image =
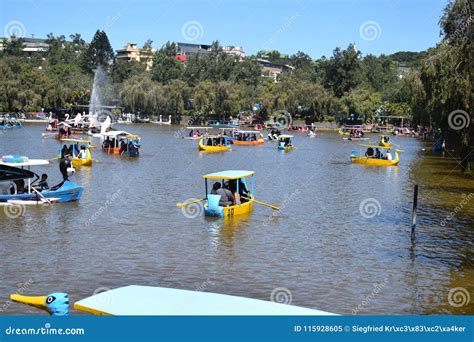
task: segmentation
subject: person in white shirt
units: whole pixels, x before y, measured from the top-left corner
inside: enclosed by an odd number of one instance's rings
[[[392,160],[393,159],[390,151],[388,150],[386,154],[387,161],[388,160]]]
[[[77,156],[77,158],[82,159],[86,159],[87,157],[87,153],[86,149],[84,145],[82,145],[80,150]]]

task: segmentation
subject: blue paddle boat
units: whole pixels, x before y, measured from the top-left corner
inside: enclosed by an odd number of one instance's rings
[[[50,164],[48,160],[29,159],[29,160],[17,162],[0,162],[0,205],[35,204],[49,204],[57,202],[67,202],[79,200],[83,192],[83,188],[68,180],[62,182],[50,188],[47,184],[47,175],[40,176],[30,170],[30,166],[37,166]]]

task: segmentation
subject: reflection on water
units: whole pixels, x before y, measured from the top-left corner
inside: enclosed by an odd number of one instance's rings
[[[423,143],[413,138],[397,137],[392,139],[404,149],[399,167],[367,167],[350,163],[349,155],[355,145],[336,134],[321,132],[315,140],[299,134],[293,139],[297,150],[280,154],[275,144],[269,143],[259,147],[235,146],[227,153],[197,153],[197,141],[174,138],[177,128],[148,125],[133,125],[125,128],[142,136],[143,150],[139,159],[122,158],[93,150],[93,157],[100,161],[91,167],[78,170],[73,180],[85,187],[81,202],[44,207],[28,207],[23,216],[11,220],[0,211],[0,258],[4,260],[0,274],[0,297],[3,302],[22,284],[28,284],[25,293],[44,294],[54,291],[67,291],[74,301],[90,295],[99,287],[114,288],[131,284],[173,287],[238,295],[268,300],[274,288],[284,287],[291,291],[293,304],[340,313],[379,314],[426,314],[441,313],[474,314],[473,303],[457,307],[449,304],[448,295],[453,288],[466,288],[473,298],[474,207],[471,201],[448,220],[443,221],[474,188],[472,177],[459,175],[452,160],[422,152]],[[281,206],[280,212],[255,204],[253,213],[228,219],[188,218],[175,204],[190,198],[201,198],[204,192],[203,174],[226,169],[255,170],[255,199]],[[7,132],[0,137],[1,154],[15,153],[36,158],[52,158],[60,145],[54,139],[41,139],[42,125],[27,125],[24,129]],[[417,233],[415,244],[410,241],[411,209],[414,183],[420,184]],[[40,314],[36,310],[13,304],[4,309],[6,314]],[[51,184],[61,179],[57,162],[36,171],[49,173]],[[372,203],[372,207],[361,212],[362,203]],[[370,296],[377,285],[377,295]]]

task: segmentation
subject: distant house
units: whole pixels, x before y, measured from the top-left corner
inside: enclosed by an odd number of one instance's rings
[[[128,43],[124,48],[116,50],[116,57],[118,60],[135,61],[142,63],[146,65],[146,69],[149,70],[152,66],[153,62],[153,58],[156,51],[155,49],[151,49],[139,48],[136,43]]]
[[[188,57],[194,55],[208,54],[209,53],[211,49],[211,45],[201,44],[183,43],[179,42],[177,43],[176,44],[176,52],[177,56],[182,56],[186,57],[184,60]]]
[[[11,37],[9,38],[0,38],[0,51],[3,51],[5,47],[5,43],[9,41],[13,41],[21,39],[23,46],[22,51],[26,54],[30,56],[35,53],[42,53],[48,51],[49,47],[45,39],[23,37],[19,38]]]
[[[404,63],[399,63],[398,68],[398,76],[400,79],[405,77],[409,75],[411,71],[411,68]]]
[[[204,55],[209,53],[211,49],[211,45],[203,44],[199,44],[185,43],[178,42],[176,45],[176,56],[178,60],[185,62],[189,56],[196,55]],[[245,56],[245,52],[243,47],[237,46],[223,46],[223,52],[230,55],[237,56],[241,61]]]
[[[285,71],[292,70],[295,68],[291,66],[283,64],[275,63],[265,59],[259,58],[257,58],[257,62],[260,64],[262,71],[262,77],[266,77],[273,78],[276,83],[278,75]]]

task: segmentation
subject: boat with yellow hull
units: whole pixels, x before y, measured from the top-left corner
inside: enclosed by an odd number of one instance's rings
[[[73,139],[68,138],[64,139],[61,139],[61,147],[58,157],[61,158],[63,154],[67,154],[72,155],[72,163],[74,167],[85,166],[91,166],[93,161],[92,155],[90,150],[95,147],[91,145],[91,140],[77,139]],[[70,144],[68,151],[70,153],[62,152],[65,146],[67,149],[67,145]],[[80,154],[80,152],[82,149],[84,153]]]
[[[202,176],[205,180],[206,196],[207,203],[204,206],[204,210],[205,216],[214,216],[227,218],[239,215],[250,213],[253,209],[253,179],[254,171],[234,170],[228,170],[209,174]],[[227,181],[229,184],[229,188],[234,198],[234,204],[227,206],[221,206],[220,203],[221,196],[220,195],[208,193],[208,179],[213,180],[220,180],[222,188]],[[245,179],[251,178],[251,190],[248,189]],[[246,198],[242,198],[241,194],[245,194]]]
[[[386,148],[391,148],[392,146],[390,142],[389,137],[385,136],[386,135],[381,135],[380,138],[379,142],[379,146]]]
[[[400,160],[399,156],[399,152],[404,152],[401,150],[396,149],[393,158],[391,157],[390,148],[374,145],[370,145],[358,144],[362,147],[367,147],[369,152],[369,149],[383,149],[387,150],[386,157],[377,158],[373,155],[367,155],[363,156],[361,155],[357,155],[353,150],[350,156],[352,163],[365,165],[372,166],[397,166]],[[388,156],[390,152],[390,158]]]
[[[291,135],[280,135],[278,138],[278,142],[277,149],[283,151],[288,152],[294,149],[294,147],[291,140],[294,137]]]
[[[223,207],[223,215],[211,215],[209,214],[205,216],[217,216],[226,217],[224,218],[232,217],[237,215],[241,215],[249,213],[253,211],[253,201],[243,203],[226,207]],[[209,209],[207,204],[205,204],[204,209],[209,212]]]
[[[230,146],[226,144],[217,143],[217,139],[220,139],[224,137],[212,136],[207,136],[200,139],[199,138],[198,146],[198,150],[203,151],[215,153],[220,152],[225,152],[230,150]],[[212,144],[210,145],[204,144],[204,139],[211,139]]]
[[[397,152],[395,152],[395,159],[391,160],[374,158],[372,157],[365,157],[351,156],[352,163],[369,165],[372,166],[394,166],[398,165],[399,161],[399,157]]]

